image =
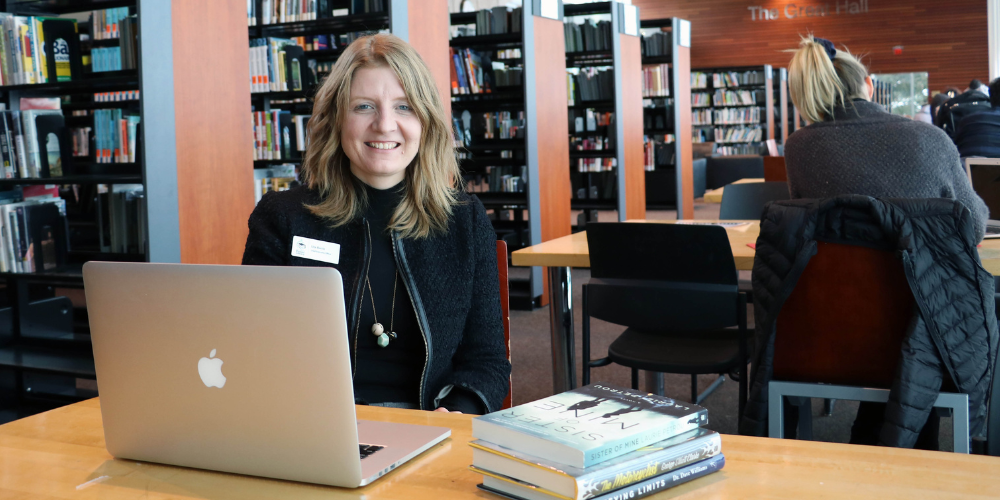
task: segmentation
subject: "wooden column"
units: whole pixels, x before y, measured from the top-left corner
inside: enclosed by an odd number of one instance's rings
[[[693,219],[694,215],[692,110],[691,103],[691,84],[690,33],[682,40],[682,29],[690,31],[690,25],[688,21],[675,18],[673,23],[674,49],[673,63],[674,67],[672,74],[676,77],[674,83],[675,91],[674,102],[676,118],[675,122],[676,160],[678,193],[677,197],[678,219]]]
[[[535,16],[533,33],[535,52],[535,90],[536,96],[538,151],[538,169],[537,182],[540,198],[541,230],[541,242],[571,234],[571,217],[570,202],[572,195],[569,175],[570,163],[568,148],[560,146],[566,142],[569,135],[568,122],[565,47],[564,29],[561,21]]]
[[[624,169],[626,201],[625,219],[644,219],[646,210],[645,189],[645,173],[643,157],[643,116],[642,93],[641,37],[617,33],[620,40],[621,89],[615,89],[622,94],[622,105],[617,118],[624,124],[624,140],[617,146],[623,149],[624,164],[617,167]]]
[[[173,78],[176,139],[177,189],[181,258],[182,263],[239,264],[248,233],[247,220],[254,206],[252,166],[252,143],[249,86],[249,54],[247,48],[246,0],[172,0]],[[156,96],[142,95],[146,100]],[[143,61],[155,65],[157,61]]]
[[[764,65],[765,83],[765,109],[767,128],[767,135],[766,139],[775,139],[775,121],[774,116],[775,104],[775,100],[773,84],[773,71],[770,65]]]
[[[408,29],[409,43],[415,48],[429,68],[434,76],[447,116],[451,115],[451,108],[450,69],[452,62],[449,58],[448,53],[450,34],[449,10],[447,0],[409,0],[408,13]]]
[[[789,117],[788,83],[787,78],[787,72],[784,68],[780,68],[779,73],[780,85],[779,89],[780,93],[780,102],[781,134],[781,144],[784,145],[790,132],[791,125]]]

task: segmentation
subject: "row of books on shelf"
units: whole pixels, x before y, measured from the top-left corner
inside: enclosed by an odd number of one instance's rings
[[[708,124],[727,125],[757,124],[761,122],[762,113],[760,107],[746,107],[742,108],[724,108],[712,110],[712,121]]]
[[[657,32],[649,35],[643,35],[641,39],[641,54],[645,57],[662,57],[672,55],[672,45],[673,41],[672,34],[668,32]]]
[[[7,13],[0,13],[0,22],[3,31],[0,35],[0,84],[5,85],[35,84],[74,80],[82,77],[82,59],[76,21],[71,19],[44,18],[29,16],[17,16]]]
[[[578,158],[574,160],[572,158],[570,163],[575,163],[575,170],[578,172],[611,172],[617,165],[617,158]]]
[[[755,71],[737,72],[733,71],[709,73],[696,71],[691,71],[691,85],[692,89],[705,89],[709,87],[709,80],[712,84],[712,87],[717,88],[734,87],[752,85],[764,85],[766,82],[766,74],[762,71]]]
[[[254,140],[254,160],[290,160],[301,159],[306,145],[308,121],[311,115],[299,115],[287,110],[273,109],[269,111],[252,111],[253,134]]]
[[[570,136],[569,141],[570,151],[605,151],[613,149],[614,140],[607,136]]]
[[[102,252],[142,254],[146,253],[146,235],[147,207],[142,184],[97,185],[97,205],[100,248]]]
[[[0,153],[3,163],[3,177],[8,179],[19,178],[40,178],[63,176],[63,151],[69,152],[70,148],[62,111],[57,109],[31,109],[22,111],[0,111]]]
[[[649,171],[653,171],[659,166],[669,166],[674,164],[674,158],[675,152],[672,146],[675,141],[675,136],[672,134],[658,134],[654,135],[645,135],[643,139],[644,143],[644,170]]]
[[[94,111],[94,137],[96,149],[95,158],[97,163],[132,163],[136,161],[138,130],[140,122],[140,115],[119,109],[99,109]]]
[[[298,181],[294,164],[285,164],[281,165],[275,165],[268,168],[254,169],[254,188],[255,204],[259,202],[263,195],[269,192],[273,192],[285,191],[297,185]]]
[[[757,144],[735,144],[731,145],[717,145],[714,153],[721,156],[738,155],[761,155],[766,153],[766,146]]]
[[[510,8],[506,6],[498,6],[491,9],[484,9],[476,12],[475,35],[479,36],[520,32],[523,22],[523,9],[519,7],[517,8]]]
[[[291,22],[309,21],[338,16],[388,12],[384,0],[350,0],[346,2],[339,2],[335,0],[260,0],[260,11],[257,10],[257,0],[247,0],[247,17],[249,26],[267,25]]]
[[[517,47],[510,48],[498,49],[495,54],[495,59],[497,60],[518,59],[522,58],[522,53],[521,49]]]
[[[522,193],[527,191],[528,174],[526,166],[488,166],[483,173],[466,173],[464,177],[466,184],[466,191],[474,193]]]
[[[65,200],[50,193],[24,198],[21,190],[0,191],[0,272],[23,273],[50,271],[57,269],[65,264],[68,247],[67,237],[66,206]]]
[[[525,115],[523,111],[512,112],[506,111],[475,113],[466,110],[453,116],[453,124],[456,142],[456,146],[470,146],[475,144],[476,140],[481,139],[491,140],[496,139],[520,139],[524,137],[525,125]]]
[[[588,107],[584,109],[577,109],[569,110],[568,116],[570,121],[569,128],[572,133],[594,132],[599,127],[606,127],[614,123],[614,112],[600,112]]]
[[[652,99],[644,99],[643,118],[643,128],[660,130],[673,129],[673,114],[674,108],[672,99],[663,99],[656,102]]]
[[[575,200],[616,200],[617,176],[616,171],[608,170],[609,171],[587,172],[570,172],[571,190]]]
[[[128,7],[121,7],[108,9],[91,11],[90,18],[91,29],[90,33],[94,40],[116,39],[122,37],[122,25],[130,16]]]
[[[716,89],[710,100],[708,93],[702,92],[692,93],[692,107],[728,106],[737,105],[753,105],[758,104],[763,101],[764,95],[763,91],[737,90],[739,91]]]
[[[670,64],[661,64],[653,66],[643,66],[643,97],[665,97],[670,96],[670,81],[669,83],[670,68]]]
[[[253,93],[266,92],[301,91],[310,89],[315,82],[312,72],[305,58],[303,49],[293,39],[268,37],[250,39],[250,86]]]
[[[714,128],[714,140],[718,143],[750,143],[763,141],[764,132],[762,127],[758,126],[754,127],[739,126],[730,128]]]
[[[138,101],[140,98],[140,90],[127,90],[125,91],[103,92],[93,94],[93,102],[111,102],[134,101]]]
[[[521,68],[516,68],[507,69],[504,63],[493,63],[488,52],[469,49],[457,49],[449,48],[449,55],[452,62],[450,80],[453,95],[477,94],[491,93],[498,84],[497,80],[499,74],[505,85],[521,85]]]
[[[586,19],[579,23],[567,19],[564,25],[565,49],[567,53],[586,51],[612,51],[612,26],[610,21],[599,21],[595,23],[592,19]]]
[[[529,403],[475,418],[472,422],[473,471],[483,475],[482,489],[516,500],[615,500],[642,498],[721,470],[725,463],[719,434],[703,427],[708,423],[707,410],[699,406],[632,390],[601,384],[594,384]]]
[[[614,83],[614,73],[613,69],[580,68],[577,74],[569,73],[573,76],[568,80],[569,84],[568,93],[570,106],[574,106],[578,102],[609,100],[613,99],[615,90]]]

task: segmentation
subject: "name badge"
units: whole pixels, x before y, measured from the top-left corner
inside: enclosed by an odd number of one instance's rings
[[[340,245],[335,243],[301,237],[295,235],[293,238],[291,254],[292,256],[335,264],[339,264]]]

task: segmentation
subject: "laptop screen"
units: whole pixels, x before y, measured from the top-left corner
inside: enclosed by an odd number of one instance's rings
[[[1000,159],[986,158],[966,158],[965,162],[968,174],[974,191],[982,198],[989,210],[991,219],[1000,219]]]

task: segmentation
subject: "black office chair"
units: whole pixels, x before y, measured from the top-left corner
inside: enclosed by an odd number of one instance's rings
[[[725,220],[760,220],[766,204],[771,201],[786,200],[790,198],[787,182],[762,182],[758,183],[730,184],[724,187],[719,218]]]
[[[737,274],[727,234],[723,227],[648,223],[589,223],[587,233],[592,278],[583,291],[583,384],[590,384],[590,369],[615,363],[632,368],[632,388],[638,389],[638,370],[666,373],[690,374],[692,378],[692,401],[697,405],[724,381],[723,375],[737,367],[739,374],[739,413],[741,417],[746,402],[747,360],[746,295],[737,291]],[[628,327],[609,347],[607,358],[590,360],[590,317]],[[702,394],[698,395],[696,374],[721,374]]]
[[[722,187],[744,178],[764,178],[763,156],[757,155],[728,155],[726,156],[715,156],[707,158],[706,169],[706,189],[715,189]]]
[[[1000,355],[994,365],[993,377],[991,385],[988,414],[986,425],[986,439],[972,438],[972,453],[993,456],[1000,456],[1000,397],[997,397],[997,390],[1000,390]],[[995,295],[996,315],[1000,322],[1000,276],[995,276]]]

